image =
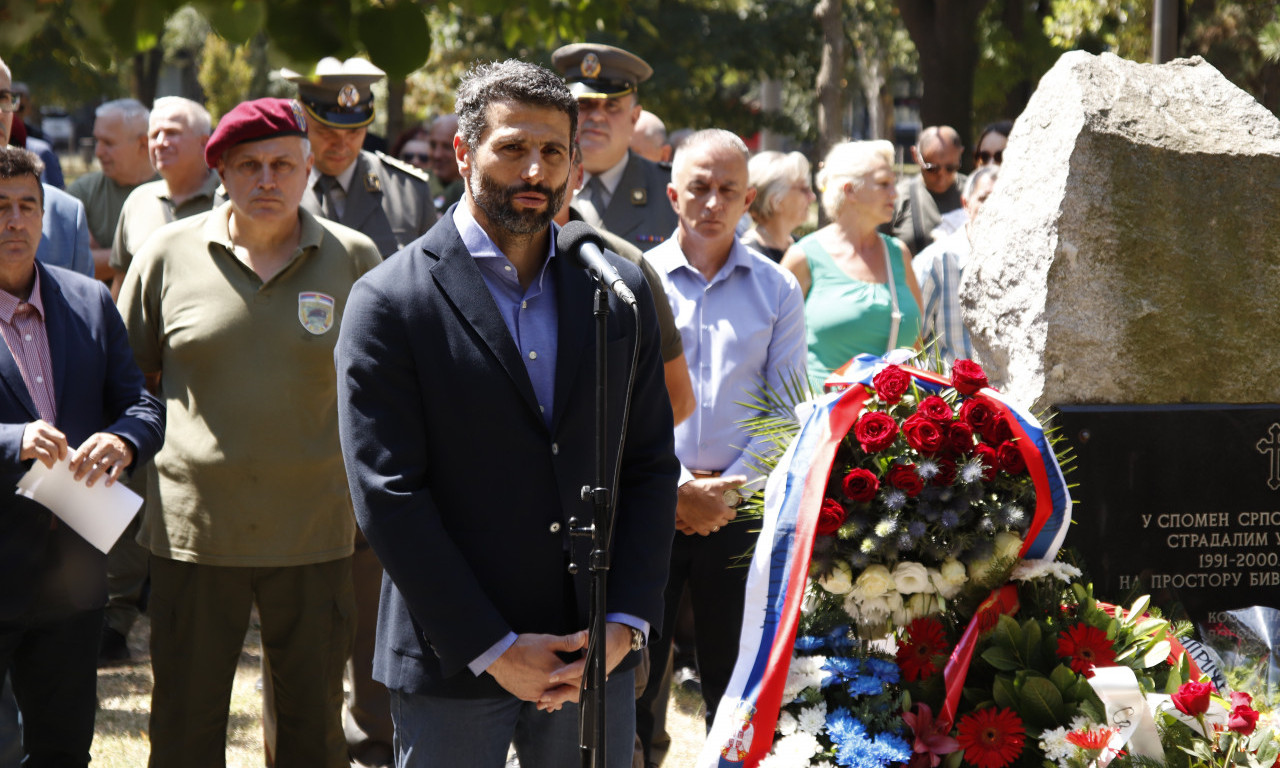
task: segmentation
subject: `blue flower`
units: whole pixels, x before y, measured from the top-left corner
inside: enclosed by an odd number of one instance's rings
[[[869,673],[885,683],[891,684],[899,682],[900,677],[900,669],[896,663],[884,659],[874,658],[870,658],[866,660],[864,665],[865,671]]]
[[[841,625],[832,629],[825,638],[825,645],[830,651],[838,653],[850,650],[855,646],[854,640],[849,637],[849,633],[850,629],[849,625]]]
[[[927,528],[925,522],[918,520],[914,520],[908,524],[908,534],[917,539],[925,535]]]
[[[883,500],[885,507],[891,510],[895,510],[902,509],[906,505],[908,497],[902,490],[895,488],[884,493]]]
[[[859,675],[849,679],[845,688],[851,697],[866,696],[873,696],[878,695],[884,691],[885,683],[874,675]]]
[[[821,638],[806,636],[796,637],[794,648],[798,651],[809,653],[823,649],[824,642]]]
[[[953,529],[959,524],[959,518],[957,513],[951,510],[948,510],[943,512],[939,522],[942,528],[947,529]]]

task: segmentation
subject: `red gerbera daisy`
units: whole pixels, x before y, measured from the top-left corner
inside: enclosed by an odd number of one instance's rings
[[[1067,733],[1065,737],[1068,742],[1085,750],[1095,750],[1099,751],[1106,748],[1115,732],[1113,729],[1103,727],[1096,730],[1085,730]]]
[[[964,716],[959,721],[957,739],[967,762],[979,768],[1003,768],[1018,758],[1023,750],[1025,735],[1022,722],[1016,713],[1009,709],[985,708]]]
[[[896,660],[906,681],[911,682],[930,677],[936,673],[935,658],[945,653],[948,645],[942,625],[938,620],[931,618],[917,618],[910,623],[906,629],[902,643],[896,651]]]
[[[1091,677],[1093,668],[1103,666],[1113,666],[1115,661],[1115,652],[1111,642],[1102,630],[1085,624],[1076,624],[1059,636],[1057,653],[1060,658],[1071,658],[1070,666],[1073,671]]]

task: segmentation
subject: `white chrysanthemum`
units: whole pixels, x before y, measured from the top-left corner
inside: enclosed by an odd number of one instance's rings
[[[834,595],[846,595],[853,589],[853,577],[851,569],[848,563],[838,560],[830,574],[825,575],[818,580],[818,584],[826,591]]]
[[[860,602],[860,615],[859,619],[860,623],[871,624],[879,623],[889,618],[892,610],[887,599],[883,597],[870,600]]]
[[[825,729],[827,710],[825,701],[821,701],[816,705],[803,709],[798,717],[799,730],[804,733],[815,736],[819,734]]]
[[[1019,581],[1028,582],[1041,578],[1050,577],[1069,584],[1081,576],[1082,572],[1076,567],[1066,563],[1052,561],[1036,560],[1034,561],[1022,561],[1013,571],[1011,578]]]
[[[1097,724],[1085,715],[1079,714],[1071,720],[1068,730],[1072,732],[1091,730],[1095,728]]]
[[[814,764],[813,768],[837,768],[834,764],[827,760],[824,760]]]
[[[929,581],[927,569],[921,563],[904,561],[898,563],[893,570],[892,575],[895,589],[900,593],[906,595],[918,593],[926,593],[931,591]]]
[[[788,736],[796,733],[799,725],[798,721],[794,715],[788,711],[783,710],[778,718],[776,728],[777,732],[784,736]]]
[[[845,612],[852,620],[857,621],[862,613],[859,600],[854,592],[845,596],[843,602],[842,606]]]
[[[785,765],[808,766],[811,760],[822,752],[822,746],[816,737],[805,733],[796,733],[779,740],[776,751],[777,756],[787,761]]]
[[[1074,747],[1065,739],[1069,729],[1061,727],[1045,731],[1041,734],[1039,745],[1046,758],[1055,762],[1062,768],[1068,768],[1069,760],[1074,751]]]
[[[821,668],[826,661],[826,656],[804,656],[802,657],[793,657],[784,686],[783,705],[793,702],[805,690],[819,685],[823,675]]]

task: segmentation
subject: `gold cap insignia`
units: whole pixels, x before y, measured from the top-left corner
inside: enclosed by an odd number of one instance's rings
[[[340,90],[337,97],[337,101],[340,106],[346,108],[350,108],[355,106],[359,103],[360,99],[359,91],[355,85],[350,83],[343,86]]]
[[[584,57],[580,65],[580,70],[583,76],[589,78],[594,78],[598,76],[603,68],[597,55],[593,52],[589,52]]]
[[[368,172],[365,177],[364,182],[365,191],[372,193],[381,191],[381,184],[380,179],[377,174],[373,172]]]

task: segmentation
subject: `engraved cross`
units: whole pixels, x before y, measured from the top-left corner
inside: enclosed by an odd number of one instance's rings
[[[1268,487],[1272,490],[1280,490],[1280,423],[1273,423],[1268,430],[1269,438],[1262,439],[1255,445],[1259,453],[1270,454],[1270,476],[1268,480]]]

